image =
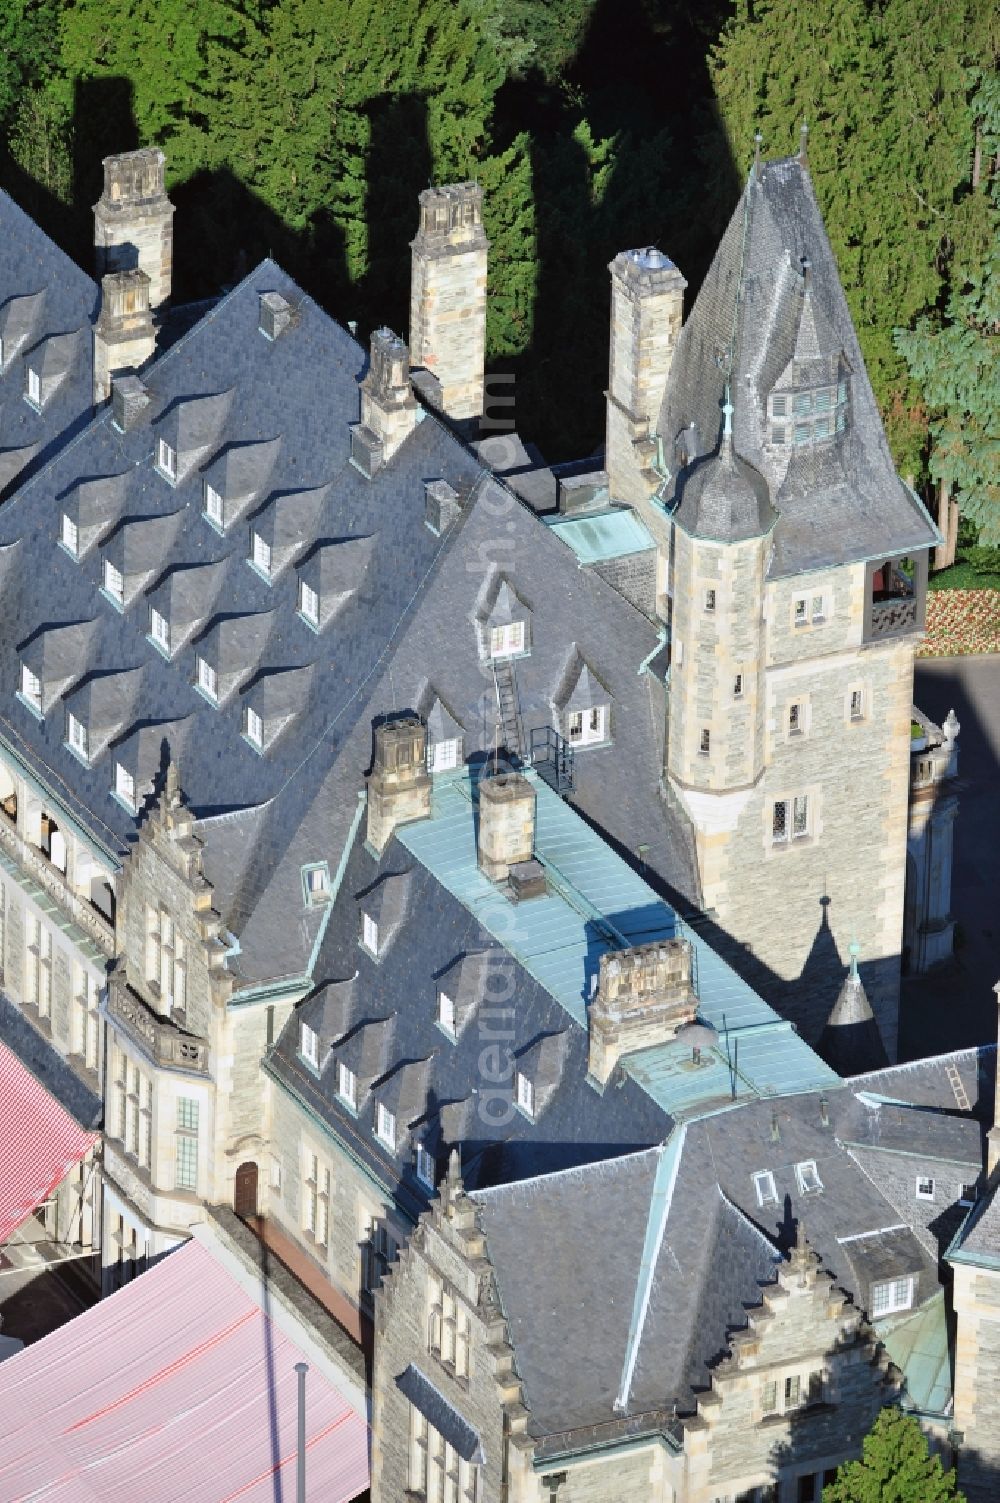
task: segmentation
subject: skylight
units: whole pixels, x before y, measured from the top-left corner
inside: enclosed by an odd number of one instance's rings
[[[807,1161],[796,1164],[795,1169],[798,1187],[800,1194],[807,1194],[821,1191],[823,1186],[818,1173],[815,1161]]]

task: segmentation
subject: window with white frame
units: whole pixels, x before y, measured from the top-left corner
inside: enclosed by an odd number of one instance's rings
[[[83,722],[71,712],[67,712],[67,745],[84,760],[89,760],[89,738],[87,728]]]
[[[337,1093],[343,1101],[353,1109],[357,1110],[357,1079],[355,1073],[348,1068],[342,1061],[337,1063]]]
[[[376,1107],[375,1134],[384,1146],[394,1152],[396,1144],[396,1117],[383,1103],[379,1102]]]
[[[783,843],[808,836],[810,831],[809,820],[809,795],[801,794],[793,797],[775,801],[772,806],[771,835],[773,843]]]
[[[453,1287],[430,1275],[427,1286],[428,1308],[428,1351],[459,1377],[467,1377],[469,1369],[471,1323],[468,1311],[458,1299]]]
[[[314,626],[319,625],[319,597],[317,591],[310,585],[300,578],[299,585],[299,594],[298,609],[304,619]]]
[[[362,915],[362,942],[365,948],[374,956],[378,956],[379,944],[379,926],[375,919],[365,911]]]
[[[826,612],[825,607],[825,597],[822,593],[814,594],[810,597],[810,613],[812,622],[816,625],[825,619]]]
[[[117,797],[130,808],[134,811],[136,806],[136,788],[135,779],[131,771],[118,761],[115,765],[115,792]]]
[[[170,651],[170,629],[167,617],[155,608],[150,607],[150,635],[154,643],[169,655]]]
[[[212,523],[221,528],[224,524],[224,515],[223,498],[215,488],[206,481],[204,493],[205,504],[204,508],[206,516]]]
[[[460,743],[459,738],[444,738],[430,743],[428,749],[428,770],[433,773],[447,771],[456,768],[458,764]]]
[[[567,716],[567,738],[573,746],[582,746],[603,742],[607,739],[608,706],[593,706],[587,710],[569,712]]]
[[[438,1022],[442,1028],[452,1036],[457,1035],[457,1013],[454,999],[441,989],[438,994]]]
[[[303,1226],[319,1246],[325,1247],[328,1239],[329,1229],[329,1209],[331,1189],[331,1176],[329,1167],[321,1161],[313,1150],[304,1148],[303,1201]]]
[[[480,1467],[458,1456],[454,1449],[427,1420],[417,1407],[409,1403],[409,1454],[407,1484],[408,1494],[438,1503],[478,1503],[480,1496]]]
[[[157,467],[162,474],[171,481],[175,481],[177,474],[177,453],[165,439],[159,437],[157,445]]]
[[[271,574],[272,551],[270,544],[258,533],[253,530],[251,534],[252,554],[252,561],[256,569],[267,577]]]
[[[761,1398],[761,1408],[764,1415],[776,1413],[778,1409],[778,1386],[776,1380],[768,1380],[762,1385]]]
[[[105,559],[103,565],[103,587],[107,595],[118,605],[124,605],[124,575],[110,560]]]
[[[197,659],[197,681],[199,689],[211,700],[217,702],[218,696],[218,678],[216,669],[208,660],[200,656]]]
[[[175,1139],[175,1188],[195,1192],[198,1184],[198,1155],[199,1103],[195,1098],[177,1097],[177,1117]]]
[[[515,1083],[517,1106],[528,1116],[533,1118],[535,1109],[535,1096],[533,1083],[527,1075],[517,1070]]]
[[[309,1062],[313,1067],[318,1067],[318,1034],[307,1024],[303,1022],[300,1026],[300,1040],[299,1051],[303,1058]]]
[[[251,706],[247,705],[244,712],[244,734],[248,741],[259,750],[263,748],[263,719]]]
[[[773,1172],[769,1171],[760,1171],[753,1174],[753,1179],[758,1205],[760,1207],[777,1202],[778,1197]]]
[[[116,1045],[114,1051],[114,1095],[116,1114],[114,1127],[126,1154],[147,1170],[151,1164],[151,1151],[152,1081]]]
[[[82,1060],[87,1070],[96,1071],[98,1064],[99,1040],[99,1010],[100,988],[98,981],[82,966],[77,964],[75,968],[73,1045],[74,1051]]]
[[[25,393],[29,402],[36,407],[40,407],[42,403],[42,392],[40,374],[29,366],[26,372],[26,382]]]
[[[151,985],[158,991],[162,1005],[169,1014],[183,1013],[186,1007],[186,949],[184,940],[167,908],[146,905],[146,959],[147,977]]]
[[[51,1011],[52,973],[52,933],[36,915],[29,915],[26,933],[25,1000],[37,1009],[39,1018],[49,1019]]]
[[[74,557],[78,557],[79,541],[79,530],[75,521],[68,515],[64,513],[62,517],[61,532],[61,541],[65,549]]]
[[[314,865],[306,868],[304,874],[306,891],[309,902],[318,903],[328,898],[330,894],[330,880],[327,866]]]
[[[436,1184],[436,1162],[434,1156],[422,1143],[418,1143],[415,1148],[415,1170],[417,1178],[426,1188],[433,1190]]]
[[[910,1276],[877,1283],[872,1286],[872,1317],[876,1318],[911,1308],[913,1295],[914,1279]]]
[[[935,1181],[933,1177],[929,1176],[917,1176],[916,1181],[916,1198],[927,1201],[933,1201],[935,1198]]]
[[[35,710],[40,714],[42,710],[42,687],[40,678],[31,671],[26,665],[22,664],[21,671],[20,692],[23,699]]]
[[[491,627],[489,637],[489,652],[491,658],[505,657],[524,652],[525,646],[525,621],[518,621],[504,625]]]
[[[821,1191],[823,1187],[817,1169],[815,1161],[804,1161],[796,1164],[795,1169],[798,1188],[800,1194],[807,1194]]]

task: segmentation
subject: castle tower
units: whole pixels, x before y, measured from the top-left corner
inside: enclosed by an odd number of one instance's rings
[[[479,417],[483,412],[488,241],[482,225],[483,190],[476,183],[468,182],[424,190],[420,195],[420,224],[412,243],[410,341],[413,364],[427,369],[440,384],[439,404],[446,415],[457,420]]]
[[[102,279],[101,309],[94,330],[94,405],[100,405],[110,397],[112,377],[122,371],[139,369],[155,352],[155,336],[150,305],[150,281],[148,275],[138,267],[130,270],[106,274]]]
[[[889,1058],[895,1057],[908,814],[913,658],[922,629],[927,556],[938,535],[925,510],[896,474],[804,160],[792,158],[755,166],[687,322],[676,340],[655,425],[663,475],[655,493],[631,500],[658,540],[661,612],[670,630],[666,780],[693,826],[703,904],[729,959],[815,1044],[827,1022],[851,939],[861,943],[864,988]]]
[[[611,333],[606,425],[606,463],[611,498],[639,504],[652,494],[660,480],[654,468],[657,458],[655,426],[681,324],[686,281],[670,260],[654,246],[621,252],[609,266],[611,277]]]
[[[174,208],[167,197],[164,184],[165,156],[159,149],[148,148],[104,158],[104,191],[94,209],[95,221],[94,235],[96,276],[100,280],[108,273],[141,268],[149,278],[149,305],[155,315],[170,297],[172,270],[172,223]]]

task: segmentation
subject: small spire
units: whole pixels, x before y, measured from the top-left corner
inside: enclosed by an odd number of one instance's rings
[[[861,947],[857,940],[852,940],[849,945],[850,963],[850,975],[852,980],[856,982],[859,980],[858,963],[858,958],[861,952]]]
[[[759,128],[755,133],[754,139],[755,145],[753,168],[753,173],[755,180],[759,175],[759,170],[763,137]]]
[[[724,422],[722,438],[724,443],[732,443],[732,420],[734,409],[731,399],[729,382],[725,387],[725,395],[722,409],[724,418]]]
[[[809,292],[811,288],[811,261],[808,255],[806,253],[800,257],[800,264],[802,272],[804,291]]]
[[[803,168],[808,167],[808,152],[807,148],[809,127],[804,120],[800,128],[800,141],[798,157],[798,161]]]

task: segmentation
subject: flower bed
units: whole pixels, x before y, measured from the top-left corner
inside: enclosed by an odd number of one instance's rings
[[[926,637],[918,652],[919,657],[930,657],[980,653],[1000,653],[1000,589],[946,589],[928,592],[926,606]]]

